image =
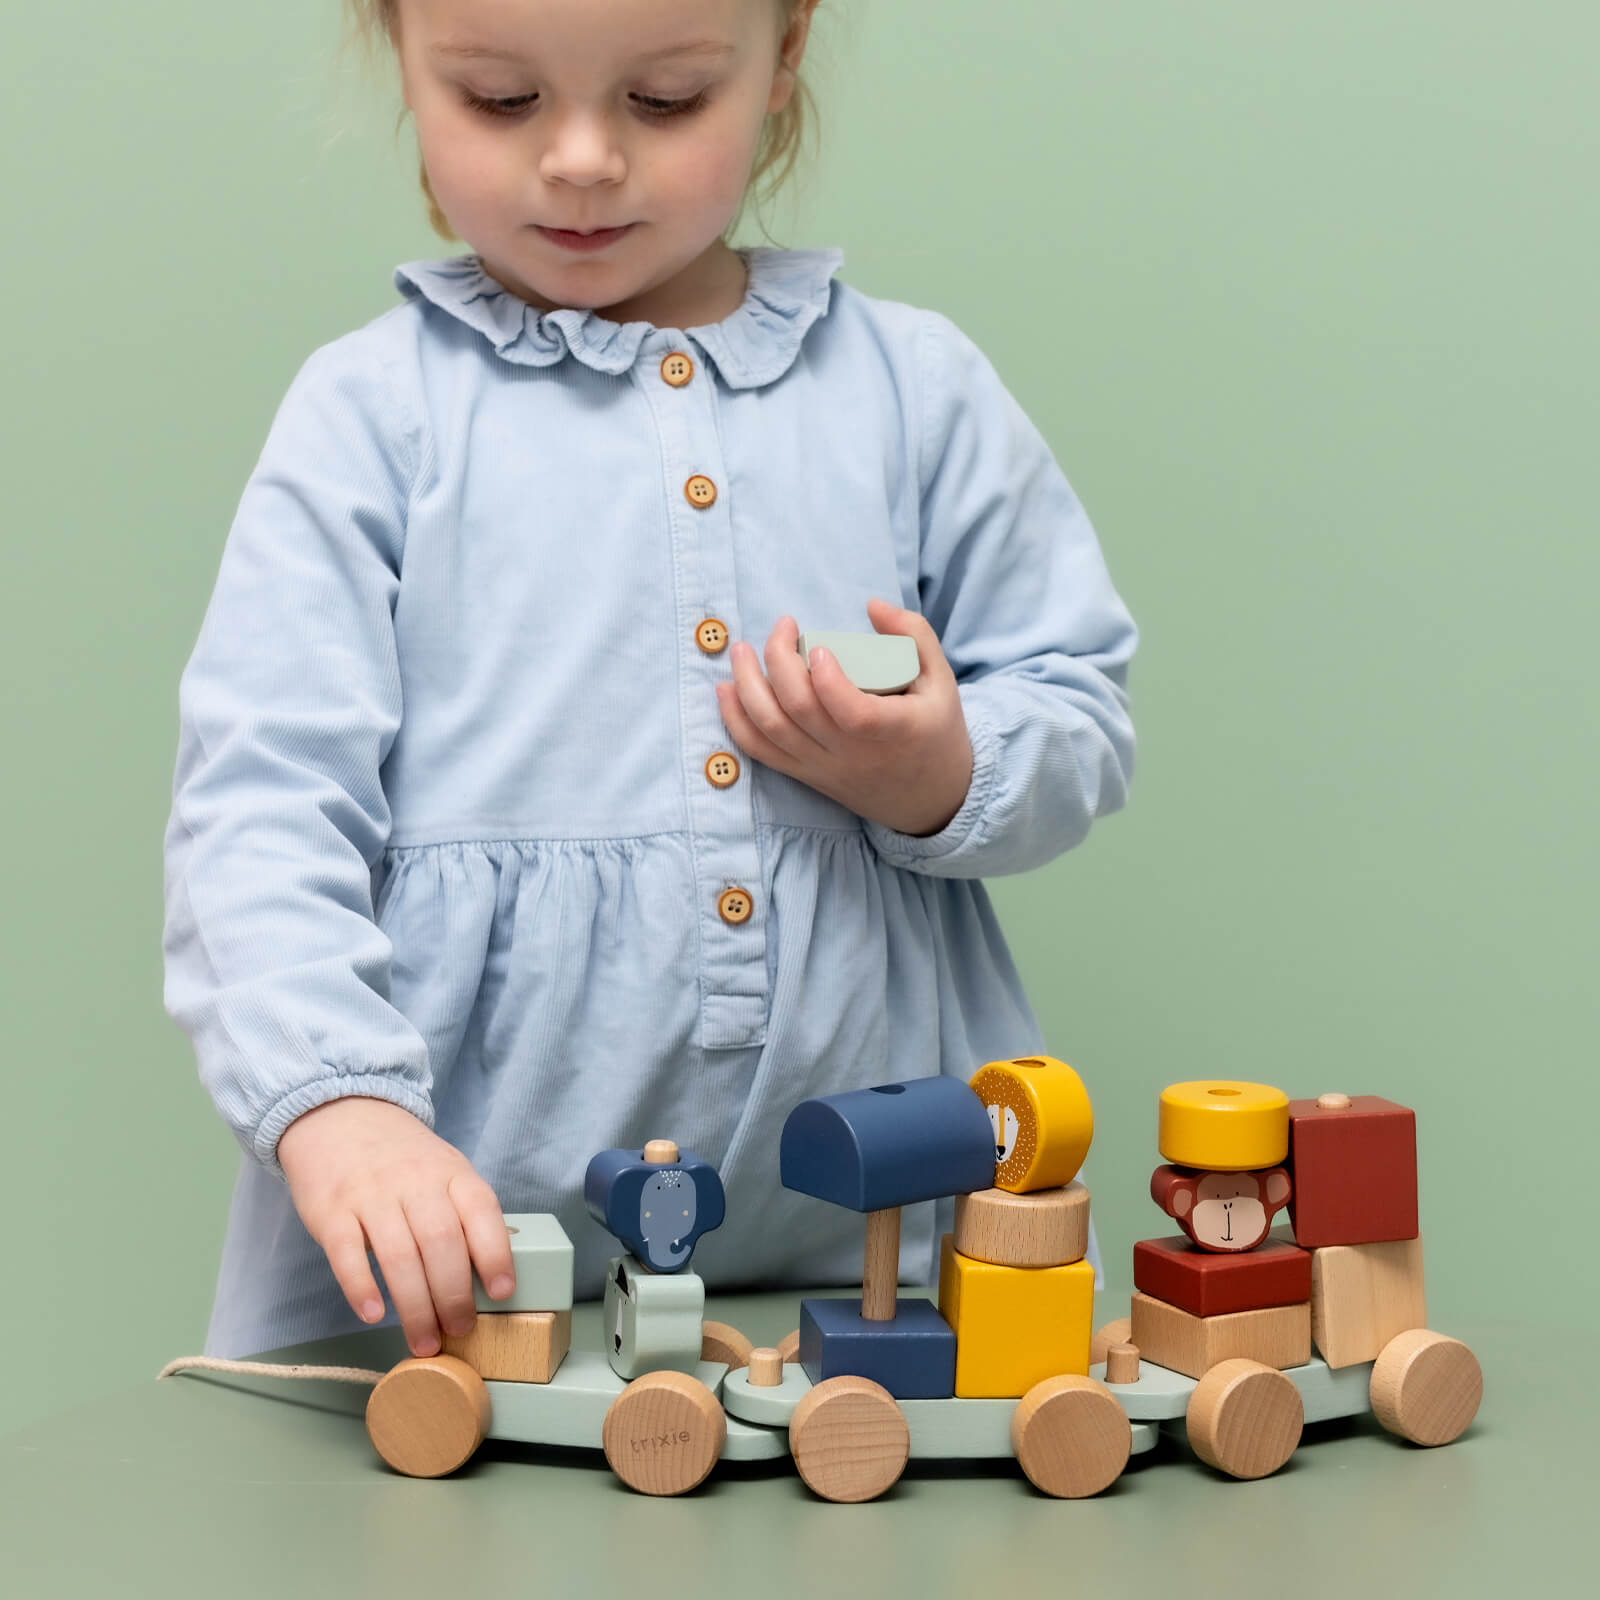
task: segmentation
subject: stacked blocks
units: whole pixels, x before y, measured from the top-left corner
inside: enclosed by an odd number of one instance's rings
[[[1424,1278],[1418,1222],[1415,1116],[1411,1110],[1376,1096],[1334,1094],[1291,1102],[1289,1163],[1294,1189],[1289,1209],[1296,1244],[1309,1249],[1312,1259],[1312,1335],[1319,1353],[1334,1368],[1375,1360],[1392,1338],[1425,1324]]]
[[[584,1198],[591,1215],[626,1246],[628,1253],[608,1262],[602,1314],[607,1359],[617,1375],[628,1382],[648,1372],[677,1371],[693,1377],[701,1360],[705,1293],[703,1279],[686,1268],[699,1238],[723,1223],[726,1195],[713,1165],[669,1140],[656,1139],[637,1149],[609,1149],[596,1153],[585,1172]]]
[[[491,1301],[474,1274],[476,1321],[469,1334],[442,1336],[442,1353],[464,1359],[485,1380],[548,1384],[569,1350],[574,1268],[573,1247],[556,1217],[550,1214],[507,1214],[504,1218],[510,1237],[515,1277],[514,1293],[505,1301]]]
[[[800,1102],[786,1120],[780,1140],[780,1180],[786,1188],[866,1214],[867,1232],[861,1298],[802,1300],[798,1357],[813,1385],[837,1376],[859,1376],[878,1382],[895,1398],[939,1398],[954,1393],[957,1336],[936,1308],[923,1297],[896,1298],[900,1206],[991,1186],[995,1175],[995,1145],[984,1107],[966,1084],[942,1076],[890,1084]]]
[[[953,1394],[959,1397],[1021,1397],[1046,1377],[1088,1373],[1093,1303],[1093,1269],[1086,1259],[1089,1192],[1075,1179],[1093,1138],[1092,1108],[1084,1084],[1070,1065],[1043,1055],[985,1064],[969,1082],[987,1114],[994,1142],[993,1186],[956,1199],[955,1231],[942,1239],[938,1308],[957,1336]]]
[[[1157,1144],[1166,1162],[1151,1175],[1151,1198],[1184,1229],[1185,1237],[1143,1241],[1135,1246],[1131,1339],[1144,1359],[1195,1378],[1220,1361],[1242,1356],[1278,1368],[1303,1365],[1310,1357],[1313,1262],[1299,1246],[1268,1238],[1272,1215],[1290,1199],[1294,1182],[1283,1164],[1289,1153],[1289,1101],[1281,1091],[1266,1085],[1224,1080],[1203,1080],[1169,1086],[1160,1098]]]

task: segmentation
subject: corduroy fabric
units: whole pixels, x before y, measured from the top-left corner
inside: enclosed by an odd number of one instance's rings
[[[837,280],[841,251],[750,249],[745,303],[720,324],[682,331],[526,306],[467,256],[397,268],[400,305],[312,354],[291,384],[242,496],[179,697],[179,743],[166,845],[166,1006],[193,1040],[202,1081],[242,1148],[206,1353],[230,1357],[360,1327],[294,1210],[275,1153],[293,1117],[340,1094],[378,1095],[408,1108],[470,1157],[508,1212],[555,1211],[575,1242],[579,1296],[596,1296],[613,1241],[583,1212],[581,1174],[595,1149],[669,1136],[719,1165],[728,1220],[699,1244],[694,1264],[713,1288],[850,1282],[860,1276],[862,1220],[779,1187],[775,1159],[783,1117],[802,1097],[977,1065],[1046,1048],[980,878],[1043,865],[1124,801],[1135,752],[1125,677],[1138,634],[1108,575],[1093,528],[1050,451],[978,348],[941,314],[870,297]],[[947,829],[925,840],[894,833],[738,752],[720,721],[713,686],[730,668],[695,643],[696,624],[710,616],[759,648],[785,611],[805,629],[864,628],[872,593],[928,616],[956,673],[975,753],[969,797]],[[950,1206],[906,1209],[902,1275],[927,1282]],[[724,923],[716,897],[735,884],[754,897],[748,921]],[[718,748],[740,755],[739,780],[717,789],[703,769]],[[696,362],[688,384],[668,385],[659,367],[670,350]],[[718,486],[714,505],[697,509],[682,487],[696,473]]]

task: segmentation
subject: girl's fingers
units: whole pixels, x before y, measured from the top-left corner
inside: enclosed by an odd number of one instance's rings
[[[727,682],[715,685],[720,711],[725,725],[739,748],[748,755],[787,775],[796,776],[801,769],[797,761],[766,738],[748,717],[735,687]]]
[[[798,651],[798,627],[792,617],[783,616],[775,627],[765,646],[766,675],[779,706],[785,715],[818,745],[830,750],[838,738],[838,728],[819,696],[812,673]]]
[[[507,1227],[497,1198],[489,1185],[474,1174],[471,1178],[464,1175],[452,1180],[449,1189],[460,1219],[473,1265],[479,1279],[492,1299],[504,1300],[515,1288],[515,1269]]]
[[[343,1212],[325,1227],[320,1240],[336,1279],[350,1306],[362,1320],[370,1323],[381,1320],[384,1309],[382,1297],[368,1262],[366,1238],[354,1212]]]
[[[427,1187],[408,1199],[402,1196],[401,1205],[420,1255],[434,1312],[443,1331],[456,1337],[470,1333],[475,1317],[470,1260],[461,1222],[447,1189]]]
[[[397,1200],[382,1204],[361,1218],[411,1350],[416,1357],[438,1354],[441,1344],[433,1304],[419,1250],[407,1219]]]
[[[807,751],[816,747],[816,741],[792,720],[779,702],[770,683],[759,667],[754,648],[741,640],[731,646],[731,668],[735,689],[745,715],[770,743],[794,759],[805,760]]]

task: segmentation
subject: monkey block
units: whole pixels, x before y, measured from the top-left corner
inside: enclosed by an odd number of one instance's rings
[[[1268,1169],[1284,1162],[1288,1149],[1288,1096],[1268,1085],[1232,1080],[1199,1080],[1170,1085],[1160,1096],[1158,1114],[1158,1147],[1164,1161],[1202,1171],[1240,1171]]]
[[[1093,1308],[1093,1267],[1086,1261],[1039,1268],[1000,1266],[966,1257],[955,1250],[951,1233],[942,1239],[938,1309],[956,1334],[954,1393],[957,1397],[1020,1397],[1045,1378],[1063,1374],[1087,1375]]]
[[[957,1336],[936,1307],[923,1297],[900,1298],[893,1320],[881,1321],[863,1318],[859,1298],[807,1298],[801,1301],[799,1363],[815,1386],[835,1377],[852,1376],[871,1380],[896,1398],[936,1398],[953,1396],[957,1353]]]
[[[478,1313],[472,1330],[464,1336],[442,1335],[443,1352],[467,1362],[484,1380],[542,1384],[550,1382],[570,1348],[571,1310],[558,1311]]]
[[[516,1282],[511,1296],[501,1301],[491,1300],[474,1272],[473,1282],[475,1305],[478,1313],[499,1313],[571,1310],[573,1303],[574,1255],[573,1245],[556,1217],[548,1213],[503,1215],[509,1235]]]
[[[1093,1118],[1089,1096],[1078,1074],[1067,1064],[1049,1056],[1034,1056],[991,1062],[978,1069],[968,1082],[987,1112],[993,1135],[997,1165],[992,1184],[999,1189],[1020,1193],[1057,1188],[1070,1183],[1080,1169],[1092,1142]]]
[[[788,1115],[780,1137],[780,1183],[785,1187],[858,1212],[873,1212],[993,1186],[996,1152],[988,1118],[978,1097],[960,1079],[933,1076],[801,1101]]]
[[[1288,1204],[1297,1243],[1306,1248],[1386,1242],[1415,1238],[1419,1232],[1415,1114],[1410,1109],[1376,1096],[1325,1095],[1316,1100],[1296,1100],[1290,1103],[1290,1165],[1294,1191]]]
[[[954,1198],[954,1249],[964,1256],[996,1265],[1018,1267],[1047,1267],[1064,1265],[1083,1259],[1087,1249],[1090,1202],[1089,1191],[1078,1181],[1056,1188],[1021,1194],[994,1187]]]
[[[667,1141],[652,1141],[641,1149],[607,1149],[592,1157],[585,1172],[584,1201],[592,1217],[617,1238],[645,1269],[658,1273],[676,1272],[687,1266],[699,1237],[721,1225],[725,1215],[725,1197],[720,1177],[711,1163]]]
[[[1141,1292],[1132,1298],[1131,1341],[1138,1346],[1142,1359],[1198,1379],[1221,1361],[1237,1358],[1248,1359],[1278,1370],[1307,1364],[1311,1351],[1311,1307],[1306,1304],[1276,1307],[1201,1318]]]
[[[1133,1277],[1136,1290],[1202,1318],[1310,1302],[1312,1291],[1312,1264],[1310,1253],[1272,1237],[1250,1252],[1219,1254],[1193,1248],[1184,1237],[1179,1236],[1136,1242],[1133,1252]]]
[[[602,1328],[608,1362],[619,1377],[630,1381],[646,1372],[669,1369],[693,1376],[700,1363],[703,1339],[704,1283],[697,1273],[687,1272],[656,1274],[643,1271],[632,1257],[614,1257],[608,1262],[602,1314]]]
[[[1163,1164],[1154,1170],[1149,1188],[1152,1199],[1183,1228],[1186,1235],[1203,1251],[1234,1253],[1253,1250],[1267,1237],[1273,1215],[1290,1198],[1290,1177],[1281,1166],[1262,1171],[1194,1172]]]
[[[1312,1251],[1311,1331],[1317,1350],[1330,1367],[1337,1368],[1376,1359],[1388,1343],[1400,1333],[1425,1326],[1426,1318],[1421,1238],[1402,1241],[1318,1248]]]

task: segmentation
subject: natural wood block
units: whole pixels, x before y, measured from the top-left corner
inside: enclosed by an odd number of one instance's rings
[[[727,1435],[723,1408],[709,1388],[697,1379],[677,1371],[653,1371],[633,1380],[607,1411],[602,1431],[602,1445],[608,1462],[621,1480],[642,1493],[673,1496],[693,1488],[705,1478],[721,1453]]]
[[[1248,1252],[1223,1254],[1196,1249],[1182,1235],[1137,1242],[1132,1253],[1135,1289],[1201,1318],[1310,1301],[1312,1273],[1310,1253],[1274,1237]]]
[[[489,1396],[482,1377],[458,1357],[443,1355],[402,1361],[377,1383],[368,1399],[365,1416],[369,1436],[380,1457],[397,1472],[416,1477],[436,1477],[451,1472],[471,1457],[487,1432],[492,1417]]]
[[[442,1335],[443,1352],[466,1362],[485,1380],[548,1384],[570,1348],[571,1310],[562,1311],[478,1313],[473,1329],[464,1336]]]
[[[1472,1421],[1481,1402],[1483,1379],[1478,1360],[1464,1343],[1419,1327],[1396,1335],[1375,1360],[1370,1381],[1370,1399],[1374,1413],[1384,1428],[1417,1444],[1435,1446],[1455,1440]]]
[[[1086,1255],[1091,1197],[1081,1182],[1073,1181],[1065,1186],[1017,1194],[997,1187],[954,1197],[954,1235],[956,1251],[966,1257],[998,1265],[1018,1267],[1044,1267],[1071,1264]]]
[[[701,1360],[722,1361],[731,1371],[748,1365],[753,1347],[751,1341],[736,1328],[718,1321],[708,1320],[702,1322]]]
[[[1377,1096],[1329,1097],[1290,1102],[1290,1164],[1293,1186],[1288,1211],[1297,1243],[1306,1248],[1414,1239],[1419,1232],[1415,1114],[1412,1110]]]
[[[801,1478],[817,1495],[834,1502],[867,1501],[886,1491],[900,1477],[909,1454],[909,1428],[895,1401],[881,1385],[860,1376],[842,1376],[826,1380],[809,1391],[796,1406],[789,1425],[790,1450]]]
[[[1331,1368],[1375,1360],[1392,1338],[1401,1332],[1424,1327],[1426,1319],[1421,1238],[1403,1241],[1322,1247],[1312,1251],[1311,1327],[1316,1348]]]
[[[1063,1061],[1043,1055],[987,1063],[971,1076],[968,1084],[986,1108],[994,1137],[996,1160],[995,1187],[1019,1193],[1056,1188],[1073,1181],[1092,1143],[1093,1119],[1090,1097],[1078,1074]]]
[[[1221,1361],[1244,1357],[1278,1370],[1308,1362],[1311,1351],[1311,1309],[1309,1305],[1277,1307],[1203,1318],[1138,1292],[1132,1300],[1132,1342],[1138,1346],[1142,1359],[1197,1378]]]
[[[959,1397],[1021,1396],[1044,1378],[1060,1374],[1087,1374],[1093,1305],[1093,1267],[1085,1260],[1054,1267],[1028,1268],[999,1266],[965,1257],[955,1250],[952,1233],[942,1239],[938,1308],[956,1335],[954,1394]]]
[[[1105,1387],[1086,1376],[1069,1374],[1051,1377],[1032,1387],[1020,1400],[1011,1420],[1012,1448],[1027,1477],[1043,1492],[1057,1497],[1078,1498],[1100,1493],[1120,1476],[1131,1452],[1132,1432],[1127,1414]]]
[[[1240,1479],[1255,1479],[1272,1473],[1284,1464],[1298,1443],[1303,1427],[1303,1408],[1298,1388],[1281,1372],[1249,1359],[1229,1359],[1215,1365],[1201,1378],[1189,1400],[1186,1414],[1188,1439],[1196,1454],[1210,1466]]]
[[[1109,1348],[1113,1345],[1131,1341],[1131,1318],[1124,1317],[1108,1321],[1092,1334],[1089,1360],[1091,1366],[1105,1363]]]

